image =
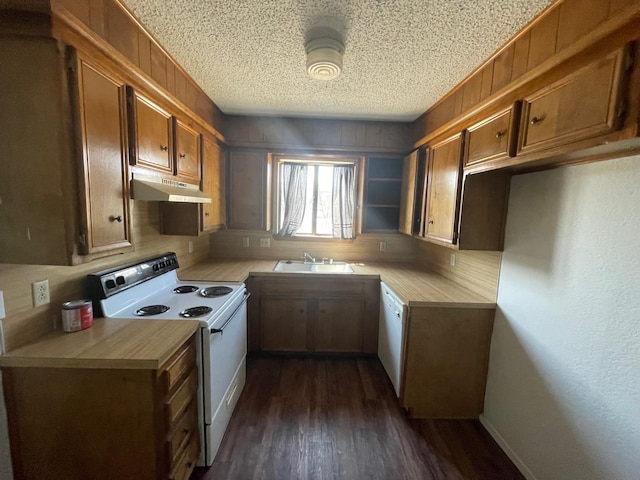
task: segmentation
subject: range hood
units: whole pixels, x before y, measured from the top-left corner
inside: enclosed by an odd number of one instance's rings
[[[175,202],[192,203],[211,203],[213,200],[200,191],[199,186],[167,178],[141,175],[134,175],[131,181],[131,193],[134,200]]]

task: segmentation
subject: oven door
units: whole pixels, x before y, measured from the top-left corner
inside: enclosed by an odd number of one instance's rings
[[[209,466],[213,461],[238,398],[244,386],[246,373],[246,362],[247,308],[246,304],[249,294],[244,290],[241,294],[233,298],[225,314],[218,319],[209,330],[207,339],[207,331],[203,332],[203,387],[205,454],[205,462]]]

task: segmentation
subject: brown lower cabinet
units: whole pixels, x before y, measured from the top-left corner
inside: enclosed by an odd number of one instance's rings
[[[3,383],[7,408],[12,459],[15,478],[26,480],[90,479],[95,480],[120,479],[153,480],[164,479],[187,480],[192,472],[201,451],[196,397],[198,378],[195,337],[179,347],[160,369],[43,368],[19,367],[3,369]]]
[[[300,353],[305,352],[350,353],[365,353],[372,354],[377,352],[379,297],[379,280],[354,278],[346,279],[307,277],[276,278],[266,277],[251,277],[246,285],[252,294],[249,307],[248,330],[249,351],[258,352]]]
[[[424,418],[477,418],[483,411],[484,397],[491,339],[495,309],[434,307],[410,307],[408,315],[404,347],[404,359],[401,376],[400,403],[408,412],[411,417]]]

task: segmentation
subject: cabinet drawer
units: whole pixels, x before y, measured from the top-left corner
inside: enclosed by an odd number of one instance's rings
[[[338,296],[350,296],[362,294],[364,291],[364,283],[355,279],[350,281],[322,278],[306,278],[302,281],[298,279],[294,280],[275,280],[265,281],[261,283],[261,293],[270,295],[287,297],[292,296],[303,296],[309,294],[314,295],[323,294],[329,291]]]
[[[622,119],[622,112],[618,112],[627,49],[623,48],[613,52],[603,59],[592,63],[559,81],[535,93],[524,100],[518,148],[518,153],[528,153],[575,142],[614,131],[618,129]]]
[[[179,380],[196,365],[196,351],[194,342],[191,340],[186,344],[167,362],[167,366],[163,374],[163,382],[166,394],[167,393],[172,390]]]
[[[171,429],[179,416],[190,402],[195,399],[198,383],[198,376],[197,369],[193,369],[186,380],[178,387],[176,392],[168,401],[166,405],[166,412],[167,424],[170,430]]]
[[[192,441],[193,437],[199,436],[198,425],[197,405],[196,402],[192,402],[183,415],[177,421],[174,430],[166,444],[167,456],[167,460],[172,470],[179,460],[179,454],[184,448],[188,442]]]
[[[170,480],[187,480],[190,476],[194,468],[199,455],[200,446],[199,443],[199,437],[192,437],[192,439],[185,450],[182,456],[178,460],[174,468],[169,476]]]
[[[504,158],[515,156],[516,150],[517,124],[521,103],[517,102],[513,107],[502,111],[472,126],[468,129],[468,133],[465,152],[465,166],[468,166],[492,160],[498,160]]]

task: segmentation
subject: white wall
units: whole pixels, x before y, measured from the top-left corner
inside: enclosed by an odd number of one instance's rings
[[[493,334],[483,422],[514,458],[528,478],[573,480],[600,479],[640,479],[640,156],[637,156],[513,177],[498,297],[498,308]]]

